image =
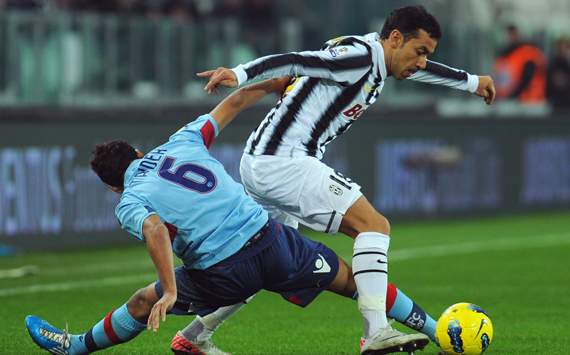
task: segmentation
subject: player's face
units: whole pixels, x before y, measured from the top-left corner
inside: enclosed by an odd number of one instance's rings
[[[406,41],[402,41],[399,47],[394,51],[394,55],[392,63],[391,73],[397,80],[406,79],[418,70],[425,69],[427,61],[427,56],[433,53],[437,45],[437,41],[429,36],[429,35],[426,31],[419,29],[417,37],[410,38]]]

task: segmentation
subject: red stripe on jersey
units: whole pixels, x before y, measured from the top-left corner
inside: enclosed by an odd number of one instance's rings
[[[112,326],[112,323],[111,318],[114,311],[111,311],[105,316],[104,321],[104,331],[106,335],[113,344],[117,344],[122,342],[117,335],[114,330]]]
[[[397,289],[392,283],[388,283],[386,298],[386,311],[389,312],[393,306],[395,302],[397,295]]]
[[[212,123],[208,120],[200,130],[201,133],[206,147],[209,148],[215,137],[215,129]]]

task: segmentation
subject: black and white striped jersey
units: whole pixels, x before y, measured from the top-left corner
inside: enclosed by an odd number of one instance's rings
[[[255,155],[302,156],[313,156],[321,159],[325,150],[325,146],[348,129],[379,96],[387,76],[387,70],[378,33],[371,33],[364,36],[345,36],[328,41],[321,50],[272,55],[260,58],[232,69],[237,76],[239,86],[253,79],[288,76],[292,77],[291,83],[277,103],[249,138],[244,152]],[[429,60],[426,69],[414,73],[409,79],[451,87],[472,92],[476,91],[479,77]]]

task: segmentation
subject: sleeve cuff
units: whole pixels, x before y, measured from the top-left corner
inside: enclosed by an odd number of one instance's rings
[[[243,65],[239,64],[241,65],[236,66],[235,68],[231,69],[235,74],[238,82],[238,87],[242,85],[248,78],[244,68],[243,69]]]
[[[467,85],[467,90],[472,93],[474,93],[477,91],[479,84],[479,77],[476,75],[468,74]]]
[[[154,211],[148,211],[148,213],[142,218],[139,226],[137,226],[137,228],[138,236],[136,236],[139,240],[144,242],[146,239],[143,233],[143,229],[144,223],[145,220],[152,215],[156,215],[157,213]]]

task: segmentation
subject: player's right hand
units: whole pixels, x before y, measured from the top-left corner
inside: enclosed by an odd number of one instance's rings
[[[147,323],[147,329],[156,332],[158,331],[160,325],[160,321],[165,321],[167,312],[173,307],[176,301],[177,297],[177,292],[169,292],[165,291],[163,295],[154,305],[151,310]]]
[[[218,88],[221,84],[221,86],[233,88],[238,86],[238,81],[236,76],[234,72],[227,68],[223,67],[219,67],[216,69],[197,73],[198,76],[204,78],[210,78],[204,89],[208,94],[216,93]]]

